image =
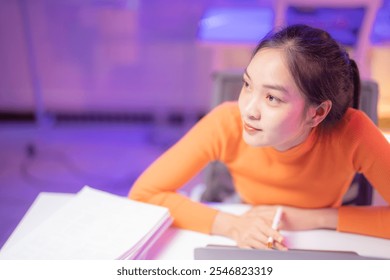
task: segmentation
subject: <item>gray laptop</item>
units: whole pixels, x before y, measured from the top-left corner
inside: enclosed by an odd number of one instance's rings
[[[287,251],[252,249],[243,249],[233,246],[209,245],[208,246],[196,248],[194,250],[194,259],[197,260],[370,260],[381,259],[379,258],[361,256],[355,252],[345,251],[335,251],[313,250],[305,250],[291,249]]]

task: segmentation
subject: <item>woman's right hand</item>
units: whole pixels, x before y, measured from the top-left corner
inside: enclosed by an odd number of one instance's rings
[[[249,248],[264,249],[268,248],[267,243],[269,237],[273,237],[274,241],[274,247],[279,250],[288,250],[283,244],[283,236],[276,230],[272,228],[272,221],[276,211],[276,207],[274,208],[264,207],[263,209],[260,207],[255,207],[239,216],[230,214],[223,212],[218,212],[213,225],[212,234],[223,235],[236,241],[238,247],[243,248]]]

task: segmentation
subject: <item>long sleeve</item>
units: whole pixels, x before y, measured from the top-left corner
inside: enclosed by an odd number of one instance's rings
[[[198,122],[187,134],[154,162],[137,180],[132,187],[129,194],[129,198],[163,206],[168,207],[174,220],[174,225],[184,228],[202,232],[209,233],[217,211],[205,205],[193,201],[177,192],[183,185],[199,172],[211,161],[218,159],[225,149],[223,148],[226,144],[224,139],[229,139],[229,137],[220,137],[231,129],[231,123],[229,124],[230,105],[229,103],[215,109]]]
[[[352,158],[355,169],[359,172],[363,173],[373,186],[383,197],[390,205],[390,145],[382,134],[370,120],[364,114],[358,114],[350,122],[350,128],[345,136],[344,145],[349,145],[353,150]],[[338,230],[369,235],[387,238],[390,238],[390,206],[380,207],[358,207],[346,206],[339,209],[339,219]]]

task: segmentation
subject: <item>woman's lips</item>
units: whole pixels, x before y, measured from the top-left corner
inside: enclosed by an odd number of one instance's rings
[[[245,131],[250,134],[254,134],[258,132],[262,131],[262,129],[259,129],[252,126],[244,122],[243,125]]]

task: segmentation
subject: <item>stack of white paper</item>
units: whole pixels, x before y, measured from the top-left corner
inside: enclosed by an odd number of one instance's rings
[[[141,259],[145,252],[170,225],[172,221],[167,208],[134,201],[127,198],[118,196],[94,189],[86,186],[66,204],[54,213],[18,242],[1,251],[0,259],[91,259]]]

